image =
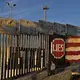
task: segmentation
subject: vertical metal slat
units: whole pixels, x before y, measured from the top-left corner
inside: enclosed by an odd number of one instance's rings
[[[3,34],[1,34],[1,80],[3,79],[3,59],[4,55],[3,50]]]

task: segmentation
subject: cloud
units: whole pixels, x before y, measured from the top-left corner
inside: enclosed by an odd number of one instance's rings
[[[28,14],[32,14],[32,12],[36,12],[36,11],[41,8],[38,7],[41,7],[41,4],[39,4],[34,6],[33,6],[29,8],[18,8],[15,10],[16,9],[11,10],[13,11],[12,14],[13,12],[12,17],[14,18],[15,17],[19,17],[17,18],[21,17],[19,18],[23,17]],[[4,12],[0,13],[0,16],[3,17],[9,17],[10,15],[10,10],[8,8],[9,11]]]
[[[15,3],[17,3],[21,0],[5,0],[7,1],[14,4]]]
[[[13,14],[16,15],[26,12],[29,12],[33,10],[31,9],[23,9],[15,11],[14,10]],[[1,13],[0,12],[0,16],[5,16],[10,15],[10,11],[5,12]]]
[[[28,8],[23,9],[23,7],[21,10],[17,10],[13,13],[17,15],[23,13],[30,13],[34,11],[36,11],[40,8],[38,7],[41,7],[41,4],[38,4],[38,5]]]
[[[0,16],[5,16],[10,14],[10,11],[1,13],[0,12]]]

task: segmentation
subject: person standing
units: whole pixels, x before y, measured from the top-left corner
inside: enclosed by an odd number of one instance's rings
[[[55,71],[56,67],[54,63],[54,62],[51,61],[50,71],[52,72],[50,72],[52,76],[52,74],[55,74]]]

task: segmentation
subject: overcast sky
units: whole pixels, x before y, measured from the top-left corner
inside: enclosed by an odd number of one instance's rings
[[[47,21],[54,22],[56,22],[68,24],[76,25],[80,26],[80,0],[0,0],[0,17],[10,17],[10,10],[9,6],[6,5],[6,1],[10,2],[12,4],[16,3],[16,7],[13,7],[12,13],[13,13],[12,17],[15,19],[19,20],[21,18],[28,20],[34,21],[43,20],[43,9],[42,9],[44,5],[45,5],[49,6],[49,10],[47,10]]]

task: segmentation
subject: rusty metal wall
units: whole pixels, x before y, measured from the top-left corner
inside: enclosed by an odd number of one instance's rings
[[[15,35],[5,34],[0,34],[0,53],[1,51],[0,58],[0,76],[1,74],[0,78],[1,80],[5,79],[3,80],[8,79],[12,79],[12,78],[20,76],[26,74],[37,71],[41,70],[47,67],[46,66],[46,65],[48,61],[48,54],[47,54],[49,50],[48,44],[49,40],[49,39],[48,35],[46,35],[39,33],[38,35],[32,36],[34,35],[24,34]]]

